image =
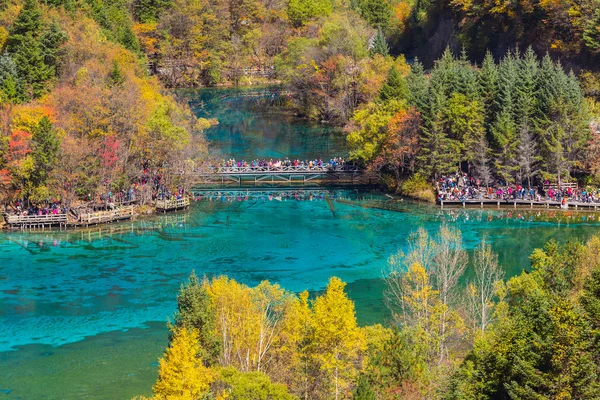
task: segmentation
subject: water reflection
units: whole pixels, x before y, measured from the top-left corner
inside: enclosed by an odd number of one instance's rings
[[[212,152],[219,152],[223,157],[250,160],[257,158],[262,159],[278,158],[303,159],[328,158],[346,155],[345,136],[340,128],[301,119],[286,110],[282,105],[287,94],[281,93],[281,89],[276,87],[262,88],[196,89],[178,91],[178,96],[189,103],[193,112],[200,117],[217,119],[219,124],[206,131]]]

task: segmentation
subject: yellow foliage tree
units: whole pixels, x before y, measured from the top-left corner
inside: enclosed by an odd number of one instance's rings
[[[215,372],[204,366],[201,359],[198,358],[199,348],[199,333],[195,330],[189,330],[184,327],[175,332],[173,339],[170,346],[166,351],[163,358],[159,362],[159,376],[157,381],[153,388],[156,399],[183,400],[193,400],[197,399],[204,393],[208,391],[210,385],[215,378]]]
[[[313,306],[313,333],[311,349],[312,357],[318,364],[322,373],[324,373],[326,382],[325,389],[327,397],[331,396],[336,399],[348,397],[352,383],[360,369],[360,355],[366,348],[366,341],[364,333],[358,326],[356,321],[354,304],[347,296],[344,290],[345,284],[338,278],[334,277],[329,280],[326,293],[315,300]]]

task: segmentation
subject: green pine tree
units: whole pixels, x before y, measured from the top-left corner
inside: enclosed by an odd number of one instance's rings
[[[375,56],[376,54],[380,54],[384,56],[389,56],[389,48],[386,40],[382,30],[379,29],[374,39],[370,52],[371,56]]]
[[[119,65],[116,60],[114,61],[113,62],[113,66],[110,72],[109,71],[108,81],[108,85],[112,87],[118,86],[116,87],[118,87],[122,86],[125,81],[125,77]]]
[[[377,400],[377,396],[370,384],[367,378],[362,374],[358,381],[358,384],[354,391],[352,399],[355,400]]]
[[[516,152],[519,144],[519,137],[517,128],[514,122],[510,107],[505,107],[499,114],[497,119],[492,127],[492,135],[494,139],[495,161],[496,174],[501,177],[508,184],[514,182],[515,175],[519,168],[516,162],[517,158]],[[512,100],[509,94],[507,94],[506,101],[512,105]]]
[[[392,15],[392,7],[388,1],[376,0],[360,0],[358,3],[358,10],[360,15],[372,26],[384,30],[388,29]]]
[[[49,27],[44,31],[40,38],[41,47],[44,54],[44,61],[46,65],[52,69],[54,75],[56,75],[59,67],[60,61],[62,54],[61,46],[66,42],[68,38],[65,32],[60,27],[57,21],[53,20]]]
[[[423,118],[427,118],[427,113],[429,97],[429,81],[425,75],[424,67],[416,57],[415,62],[411,65],[411,69],[406,81],[408,92],[408,96],[409,104],[417,109],[421,114]]]
[[[40,43],[30,35],[26,35],[21,43],[15,50],[12,56],[16,63],[18,70],[18,77],[23,81],[24,97],[37,98],[49,90],[49,80],[54,77],[54,72],[52,68],[45,64],[44,59],[44,55]]]
[[[437,180],[440,176],[456,172],[461,152],[460,145],[458,142],[449,138],[446,132],[445,119],[445,109],[447,101],[442,91],[433,86],[430,90],[431,99],[428,110],[426,112],[428,116],[422,129],[421,142],[421,153],[418,159],[420,166],[420,170],[427,175]]]
[[[41,31],[42,25],[42,12],[37,1],[38,0],[25,0],[22,8],[18,16],[10,30],[6,48],[9,53],[13,53],[25,41],[27,36],[37,38]]]
[[[496,113],[496,106],[495,101],[498,91],[498,83],[499,79],[498,72],[498,68],[490,52],[488,51],[485,56],[480,70],[478,76],[479,89],[482,102],[484,106],[486,131],[489,132]],[[492,141],[492,137],[488,136],[488,142]]]
[[[537,82],[539,63],[531,47],[529,47],[522,58],[518,61],[518,82],[515,93],[515,114],[516,122],[519,127],[535,127],[534,117],[537,110]]]
[[[32,176],[32,183],[36,186],[44,186],[50,173],[56,162],[60,148],[60,139],[49,118],[43,117],[32,132],[31,144],[32,150],[32,156],[35,162],[35,170]]]
[[[177,296],[177,309],[174,320],[174,324],[170,327],[169,340],[172,340],[172,334],[180,328],[195,329],[199,331],[200,351],[200,357],[209,365],[216,362],[221,348],[219,340],[215,335],[215,313],[214,306],[206,289],[198,279],[194,271],[192,272],[187,283],[181,286],[180,291]]]
[[[467,57],[466,50],[463,48],[460,59],[457,66],[458,74],[458,92],[466,96],[470,101],[479,100],[480,96],[480,91],[479,89],[477,72],[470,63]]]
[[[543,118],[548,115],[552,106],[557,100],[559,92],[559,73],[554,63],[547,53],[542,59],[538,72],[537,84],[538,82],[537,92],[538,117]]]
[[[405,81],[402,77],[399,71],[395,65],[393,65],[388,72],[388,76],[387,80],[382,87],[380,93],[380,98],[384,101],[395,99],[399,100],[402,99],[406,99],[408,96],[408,92],[407,85]]]
[[[435,86],[447,99],[454,92],[458,92],[460,88],[459,70],[458,66],[459,62],[455,59],[448,46],[444,52],[441,58],[435,62],[434,67],[431,72],[430,77],[432,87]]]
[[[136,0],[133,4],[134,15],[139,22],[144,23],[154,23],[158,21],[162,13],[167,9],[172,6],[172,0]]]

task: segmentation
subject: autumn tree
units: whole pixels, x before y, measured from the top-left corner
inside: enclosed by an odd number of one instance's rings
[[[324,294],[316,298],[313,305],[314,312],[313,321],[313,334],[310,347],[311,357],[315,360],[324,379],[323,386],[323,395],[337,399],[344,398],[351,393],[353,381],[360,367],[360,356],[365,347],[365,340],[364,335],[357,325],[354,308],[354,304],[347,296],[344,291],[345,284],[337,278],[331,278]]]
[[[415,172],[416,159],[419,149],[419,138],[418,134],[421,121],[420,116],[413,108],[406,110],[402,110],[393,116],[388,123],[387,134],[376,157],[369,163],[369,169],[381,172],[387,172],[392,173],[396,182],[399,182],[401,177]]]
[[[181,328],[174,332],[173,338],[163,357],[159,361],[159,366],[158,379],[153,388],[156,399],[197,399],[208,391],[211,383],[215,378],[214,372],[203,365],[202,361],[198,356],[200,351],[198,339],[198,332],[193,329]]]

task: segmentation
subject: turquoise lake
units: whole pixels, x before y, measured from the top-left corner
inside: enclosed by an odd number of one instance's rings
[[[467,247],[472,250],[483,236],[489,237],[508,276],[515,275],[528,266],[529,253],[549,240],[584,239],[598,232],[599,224],[576,217],[560,222],[537,222],[519,218],[514,212],[446,210],[407,201],[391,205],[382,194],[342,190],[334,193],[345,201],[335,203],[335,215],[324,200],[301,201],[272,198],[247,201],[229,199],[195,202],[188,212],[159,216],[82,231],[32,233],[0,232],[0,399],[124,399],[149,394],[157,373],[157,362],[167,342],[165,323],[174,311],[176,293],[191,271],[208,276],[224,274],[253,286],[266,278],[292,291],[323,289],[331,275],[347,281],[349,295],[355,301],[360,324],[385,322],[388,316],[382,297],[384,287],[381,279],[389,256],[406,247],[408,236],[421,226],[433,233],[444,223],[461,229]],[[199,115],[220,118],[220,124],[207,133],[214,146],[221,146],[223,153],[237,158],[274,157],[279,153],[301,157],[332,157],[344,152],[342,134],[335,129],[309,124],[262,100],[271,93],[222,89],[181,93]],[[254,146],[264,139],[265,146]]]

